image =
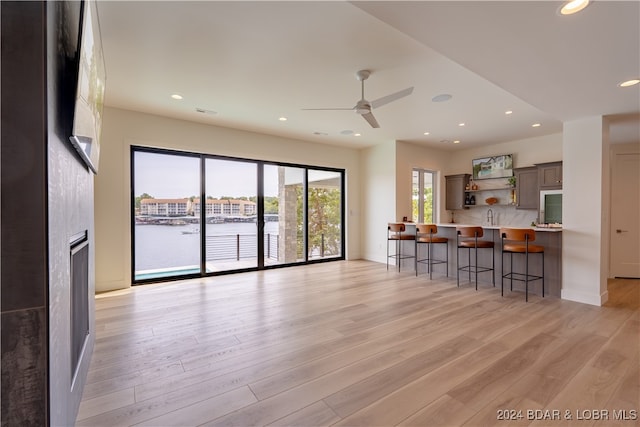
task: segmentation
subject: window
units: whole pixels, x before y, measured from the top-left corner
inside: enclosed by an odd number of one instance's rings
[[[318,261],[344,259],[344,170],[303,166],[139,147],[132,147],[131,158],[132,190],[132,269],[133,283],[166,280],[170,278],[203,276],[232,271],[255,270],[277,265],[291,265]]]
[[[432,223],[436,222],[435,211],[436,213],[436,190],[435,186],[436,178],[436,172],[417,168],[413,169],[412,178],[412,220],[417,223]]]

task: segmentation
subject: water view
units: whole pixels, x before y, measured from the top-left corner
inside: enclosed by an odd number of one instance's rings
[[[171,268],[198,267],[200,263],[200,228],[196,225],[189,224],[185,225],[135,225],[135,232],[136,239],[135,250],[136,258],[135,267],[136,271],[141,271]],[[246,248],[241,248],[244,255],[248,249],[256,256],[256,239],[257,228],[256,223],[222,223],[218,224],[207,224],[205,235],[218,238],[219,243],[230,241],[233,245],[228,245],[220,258],[236,260],[236,246],[237,236],[241,235],[241,242],[247,242]],[[265,227],[265,232],[275,237],[278,233],[278,222],[266,222]]]

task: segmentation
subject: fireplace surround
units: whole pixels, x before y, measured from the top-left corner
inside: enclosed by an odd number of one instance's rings
[[[70,300],[71,304],[70,311],[70,318],[71,338],[70,342],[71,348],[71,383],[73,388],[77,375],[80,361],[85,348],[89,334],[89,252],[89,242],[87,230],[74,236],[70,240]]]

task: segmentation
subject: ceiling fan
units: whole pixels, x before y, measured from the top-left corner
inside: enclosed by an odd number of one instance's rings
[[[382,106],[409,95],[411,94],[414,88],[410,87],[405,89],[380,98],[370,102],[365,99],[364,94],[364,81],[367,80],[371,73],[369,70],[360,70],[356,72],[356,79],[361,82],[361,86],[362,96],[355,106],[350,108],[316,108],[302,109],[305,110],[352,110],[359,114],[374,128],[379,128],[380,126],[371,111],[371,110]]]

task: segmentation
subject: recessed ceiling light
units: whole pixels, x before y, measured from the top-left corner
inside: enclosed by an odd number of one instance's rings
[[[349,135],[353,134],[353,131],[351,130],[344,130],[340,132],[343,135]]]
[[[448,143],[452,141],[445,139],[444,139],[439,142],[444,143]]]
[[[329,133],[316,131],[312,133],[315,135],[324,136],[325,136],[329,135],[327,134]]]
[[[539,127],[542,125],[539,123],[536,123],[532,124],[532,127]]]
[[[574,14],[586,8],[589,4],[589,0],[574,0],[568,2],[560,8],[560,15],[569,15]]]
[[[287,121],[287,118],[285,117],[279,117],[279,121]]]
[[[455,144],[459,144],[460,142],[460,140],[454,140],[453,143]]]
[[[358,137],[362,135],[359,133],[354,133],[354,136]]]
[[[176,100],[182,100],[183,98],[184,97],[179,94],[172,94],[171,97],[172,98]]]
[[[513,112],[514,111],[508,110],[506,112],[505,110],[505,115],[511,115]]]
[[[632,79],[619,83],[618,86],[621,87],[628,87],[633,86],[639,83],[640,83],[640,79]]]
[[[428,132],[424,132],[424,135],[428,135],[431,133]]]
[[[448,94],[440,94],[436,96],[435,95],[432,99],[432,102],[444,102],[450,100],[452,97],[452,95]]]
[[[465,125],[465,123],[459,123],[459,125],[457,126],[464,127]]]

